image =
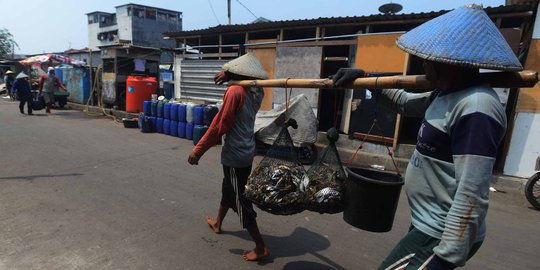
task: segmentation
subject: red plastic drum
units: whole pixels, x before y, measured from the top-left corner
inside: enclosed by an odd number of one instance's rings
[[[151,95],[157,93],[158,86],[156,78],[152,77],[138,76],[128,76],[126,84],[126,112],[131,113],[136,113],[143,112],[143,104],[145,100],[151,100]]]

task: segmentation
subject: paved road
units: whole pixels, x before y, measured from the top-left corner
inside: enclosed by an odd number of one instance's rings
[[[0,98],[0,213],[0,269],[279,269],[373,269],[406,231],[409,223],[407,203],[402,195],[393,230],[389,233],[379,234],[358,230],[344,222],[341,215],[323,215],[307,212],[291,216],[275,216],[259,211],[260,228],[271,249],[272,257],[260,263],[245,263],[239,254],[253,247],[246,232],[240,229],[237,217],[231,212],[225,221],[223,235],[212,234],[204,222],[205,215],[215,215],[219,200],[222,171],[218,161],[220,147],[214,147],[203,158],[199,166],[189,166],[185,160],[193,145],[188,141],[159,134],[144,134],[132,129],[126,129],[108,118],[89,117],[78,111],[55,111],[48,117],[41,111],[34,116],[20,115],[17,104]],[[537,269],[540,234],[540,212],[530,209],[521,193],[491,193],[492,201],[488,217],[488,236],[483,247],[465,269]]]

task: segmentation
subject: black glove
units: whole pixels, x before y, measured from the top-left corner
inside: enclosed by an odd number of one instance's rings
[[[366,73],[365,71],[361,69],[345,68],[340,68],[335,75],[332,76],[333,82],[333,87],[337,88],[342,87],[347,84],[355,80],[355,79],[365,77]]]

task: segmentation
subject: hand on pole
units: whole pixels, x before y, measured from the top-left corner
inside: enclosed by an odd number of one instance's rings
[[[347,84],[354,81],[355,79],[365,77],[366,73],[365,71],[361,69],[345,68],[340,68],[337,72],[337,73],[332,76],[331,77],[333,81],[333,87],[337,88],[342,87]]]
[[[224,71],[221,71],[215,74],[214,79],[215,84],[222,85],[222,84],[231,80],[231,78],[228,73]]]

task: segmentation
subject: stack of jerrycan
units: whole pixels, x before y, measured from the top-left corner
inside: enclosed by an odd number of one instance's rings
[[[218,108],[213,105],[207,105],[205,106],[201,106],[200,109],[196,109],[195,114],[194,120],[195,124],[193,134],[193,142],[195,146],[204,135],[208,129],[214,118],[218,112]]]
[[[186,139],[191,140],[193,139],[194,116],[194,112],[195,108],[197,105],[193,103],[189,102],[186,105],[186,120],[185,137]]]
[[[143,132],[154,132],[161,133],[176,137],[190,139],[196,145],[205,134],[219,110],[218,106],[212,105],[198,105],[190,102],[186,103],[177,103],[154,100],[144,100],[142,106],[143,113],[139,116],[143,122],[148,122],[147,127]]]

